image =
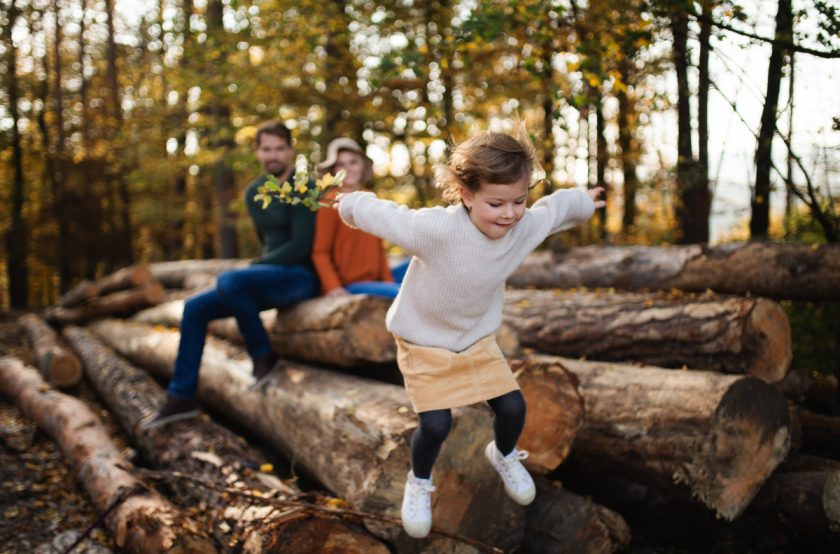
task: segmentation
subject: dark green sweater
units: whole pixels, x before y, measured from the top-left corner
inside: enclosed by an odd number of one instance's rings
[[[301,265],[313,271],[311,252],[314,233],[315,213],[300,204],[294,206],[274,200],[266,209],[262,209],[262,203],[254,200],[258,187],[266,182],[268,176],[261,176],[252,182],[245,191],[246,206],[262,242],[263,246],[262,256],[252,262],[258,264]],[[293,184],[294,172],[288,181]]]

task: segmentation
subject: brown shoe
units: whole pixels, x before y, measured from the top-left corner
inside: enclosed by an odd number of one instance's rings
[[[249,388],[251,390],[256,390],[261,388],[268,380],[273,370],[278,366],[280,359],[278,355],[271,349],[269,352],[264,355],[257,358],[252,358],[253,366],[253,374],[255,381]]]
[[[168,394],[166,400],[163,405],[155,416],[142,422],[140,426],[141,429],[148,430],[160,427],[176,421],[192,418],[198,415],[199,411],[199,403],[194,399],[182,398]]]

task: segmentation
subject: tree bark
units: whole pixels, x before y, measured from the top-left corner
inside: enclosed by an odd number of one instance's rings
[[[595,503],[591,499],[579,496],[564,489],[557,483],[539,477],[536,481],[538,491],[534,503],[526,509],[527,553],[532,554],[600,554],[622,551],[630,543],[631,531],[621,515]]]
[[[802,431],[800,451],[828,457],[840,461],[840,417],[829,416],[815,413],[805,409],[797,409],[797,415]]]
[[[184,260],[152,263],[148,266],[153,280],[159,282],[168,288],[185,288],[185,280],[194,273],[212,274],[216,275],[225,271],[249,266],[248,260],[224,259],[209,259],[207,260]]]
[[[626,236],[633,232],[636,222],[636,193],[638,186],[638,179],[636,175],[637,149],[635,145],[634,132],[636,126],[635,103],[626,88],[617,90],[617,96],[619,104],[618,122],[618,140],[621,151],[621,159],[623,175],[623,200],[622,231]],[[622,80],[626,85],[632,79],[631,72],[632,62],[624,57],[618,65]]]
[[[13,169],[11,203],[10,225],[4,238],[6,245],[6,259],[9,299],[12,307],[19,308],[28,306],[28,233],[23,214],[25,184],[23,169],[23,152],[19,127],[19,95],[17,75],[17,50],[12,37],[12,31],[19,15],[15,0],[12,0],[8,12],[6,25],[3,30],[3,41],[6,46],[7,66],[6,73],[9,114],[11,118],[12,165]]]
[[[347,297],[319,298],[302,302],[288,308],[262,312],[261,317],[274,349],[282,356],[313,362],[349,367],[375,363],[393,363],[396,359],[396,348],[393,338],[384,326],[385,314],[392,300],[374,296],[352,295]],[[185,299],[156,306],[138,313],[133,319],[144,323],[180,326]],[[208,329],[215,335],[242,344],[244,342],[234,317],[211,322]]]
[[[129,289],[145,285],[151,282],[151,273],[147,266],[140,265],[123,268],[95,282],[94,283],[97,296],[105,295],[112,292]]]
[[[834,375],[830,375],[796,370],[791,372],[783,381],[777,384],[777,388],[788,398],[803,407],[820,412],[829,412],[834,409],[840,399],[838,392],[838,378]]]
[[[689,493],[726,520],[732,520],[741,514],[763,483],[787,456],[794,431],[785,399],[772,387],[756,378],[722,375],[710,372],[675,372],[653,367],[640,367],[539,356],[532,360],[562,365],[580,379],[580,391],[586,403],[586,419],[576,438],[575,452],[588,463],[628,477],[674,491]]]
[[[663,293],[629,293],[563,292],[547,291],[509,291],[505,300],[505,321],[518,332],[521,344],[551,354],[622,362],[631,361],[668,367],[685,367],[754,375],[772,383],[780,382],[788,374],[792,355],[790,328],[786,314],[778,304],[767,299],[697,296],[670,296]]]
[[[125,551],[145,554],[162,552],[207,553],[216,551],[208,539],[196,531],[196,524],[186,518],[155,492],[149,489],[131,475],[130,464],[123,457],[98,418],[85,404],[75,398],[58,393],[44,382],[34,369],[26,368],[17,358],[3,357],[0,361],[0,390],[15,401],[25,415],[38,423],[59,445],[97,509],[103,511],[122,494],[137,487],[142,491],[126,498],[106,517],[105,522],[119,548]]]
[[[84,360],[86,375],[123,428],[138,447],[141,454],[158,469],[188,474],[222,489],[231,488],[269,498],[288,499],[301,492],[273,476],[256,470],[263,461],[262,455],[232,432],[203,416],[189,421],[177,422],[165,428],[143,430],[139,424],[164,402],[166,394],[147,373],[123,360],[84,329],[76,327],[64,328],[64,335]],[[328,525],[302,508],[277,509],[269,505],[254,505],[251,501],[174,478],[170,485],[180,505],[186,506],[203,505],[202,518],[219,544],[228,545],[233,540],[249,544],[252,549],[259,545],[268,545],[286,541],[290,532],[300,541],[306,534],[316,539],[356,545],[355,549],[348,547],[347,552],[388,552],[383,544],[335,517]]]
[[[781,79],[786,49],[778,43],[773,43],[768,67],[767,90],[762,114],[755,159],[756,167],[756,178],[751,205],[750,234],[751,239],[765,239],[769,234],[770,194],[770,176],[772,161],[772,143],[776,130],[776,121]],[[791,40],[793,31],[793,18],[791,0],[778,0],[775,35],[777,40]]]
[[[72,323],[77,323],[108,315],[129,314],[147,306],[157,304],[163,300],[164,294],[163,288],[159,283],[151,282],[140,287],[117,292],[91,300],[88,304],[72,308],[53,307],[46,310],[45,315],[46,319],[61,325]]]
[[[508,280],[509,286],[542,288],[605,287],[627,290],[657,289],[664,290],[678,289],[696,292],[711,290],[721,293],[761,296],[779,299],[814,300],[840,300],[840,246],[752,242],[720,246],[695,245],[662,247],[650,246],[586,246],[561,254],[541,252],[532,254]]]
[[[230,357],[212,344],[206,347],[199,385],[200,398],[253,431],[288,456],[330,490],[353,503],[359,510],[398,514],[404,480],[409,467],[408,444],[417,424],[402,387],[295,364],[285,365],[261,393],[246,389],[252,381],[249,362]],[[435,467],[436,494],[433,499],[434,520],[440,527],[507,550],[516,547],[523,539],[524,511],[507,498],[497,476],[483,459],[483,449],[492,436],[491,416],[487,408],[471,407],[456,409],[455,425]],[[139,324],[112,321],[92,323],[91,329],[120,353],[163,377],[169,377],[180,335]],[[371,532],[394,543],[398,551],[415,552],[422,548],[430,552],[448,548],[466,550],[435,534],[427,541],[413,541],[393,527],[367,521]],[[534,462],[547,458],[532,451]],[[312,436],[320,437],[317,446],[312,444]]]
[[[95,284],[91,281],[85,279],[81,281],[61,296],[56,303],[56,306],[67,308],[73,307],[86,302],[95,297],[97,293]]]
[[[34,358],[42,376],[50,383],[59,387],[66,387],[75,385],[80,381],[82,374],[81,363],[75,355],[60,345],[56,334],[41,318],[34,314],[26,314],[19,319],[18,323],[25,332],[32,346]]]

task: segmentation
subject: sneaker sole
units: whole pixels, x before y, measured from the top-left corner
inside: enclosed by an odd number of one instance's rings
[[[431,526],[427,526],[419,527],[421,526],[413,527],[411,524],[407,523],[403,519],[402,524],[403,528],[407,535],[415,539],[422,539],[428,536],[430,532]]]
[[[150,430],[172,423],[179,421],[193,418],[199,415],[199,410],[194,410],[192,411],[175,414],[162,418],[141,423],[140,428],[144,430]]]
[[[528,495],[522,496],[514,494],[508,487],[502,478],[502,482],[506,493],[512,499],[519,505],[526,506],[532,503],[535,498],[536,490],[530,491]],[[491,448],[495,448],[495,442],[490,442],[485,449],[485,456],[490,464],[498,474],[499,472],[492,460],[492,452]]]

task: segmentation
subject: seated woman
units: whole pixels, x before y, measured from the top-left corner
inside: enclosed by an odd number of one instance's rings
[[[340,218],[336,210],[321,209],[317,212],[312,253],[312,260],[321,284],[322,293],[326,296],[341,296],[351,294],[368,294],[394,299],[400,289],[392,274],[382,240],[363,231],[349,227]],[[361,189],[372,176],[372,162],[357,142],[347,137],[335,138],[328,146],[326,160],[318,166],[321,175],[345,170],[346,174],[343,185],[333,194],[354,192]],[[407,264],[403,264],[394,270],[401,278]]]

